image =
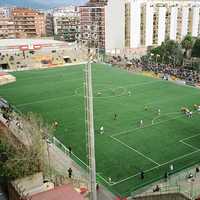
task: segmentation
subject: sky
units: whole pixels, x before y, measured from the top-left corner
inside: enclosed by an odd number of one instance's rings
[[[44,8],[55,7],[61,5],[81,5],[87,2],[87,0],[0,0],[0,6],[13,5],[24,7],[40,8]]]
[[[41,0],[43,1],[39,0],[34,0],[35,2],[42,3],[40,2],[48,4],[54,3],[52,4],[76,4],[74,5],[84,3],[87,1],[85,0]],[[27,0],[25,1],[29,1],[31,0]],[[7,0],[3,0],[5,1]]]

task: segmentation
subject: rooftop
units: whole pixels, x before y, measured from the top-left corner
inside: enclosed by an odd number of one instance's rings
[[[74,190],[72,186],[69,184],[67,184],[48,191],[39,193],[32,196],[31,199],[32,200],[84,200],[83,196]]]
[[[51,39],[1,39],[0,42],[0,47],[11,46],[29,45],[33,45],[36,44],[34,45],[41,44],[39,45],[52,44],[62,44],[65,42],[58,41]]]

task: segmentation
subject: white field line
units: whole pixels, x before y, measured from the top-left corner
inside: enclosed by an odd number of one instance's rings
[[[52,101],[60,99],[65,99],[70,98],[76,96],[75,94],[68,96],[64,96],[60,97],[52,98],[42,100],[34,101],[27,103],[19,104],[15,106],[17,107],[21,107],[34,104],[41,103],[45,102]]]
[[[200,149],[194,146],[189,144],[189,143],[183,141],[196,137],[200,135],[200,134],[197,134],[192,136],[179,140],[179,142],[184,144],[184,145],[188,146],[193,149],[196,150]]]
[[[104,89],[100,89],[99,91],[101,92],[104,91],[115,90],[120,88],[123,89],[122,93],[118,95],[112,95],[103,97],[99,96],[101,97],[94,97],[92,98],[99,99],[104,99],[118,97],[125,96],[127,92],[127,88],[126,87],[130,85],[137,86],[145,85],[153,83],[158,83],[154,81],[149,81],[147,82],[135,84],[129,84],[121,86],[114,87],[114,88],[112,87]],[[83,96],[78,93],[78,89],[82,88],[83,87],[80,87],[76,89],[75,92],[77,95],[81,96]],[[97,84],[97,86],[99,85],[103,86],[107,86],[110,84]],[[98,89],[94,87],[94,90],[98,90]]]
[[[76,160],[77,159],[90,170],[90,167],[83,161],[77,156],[74,154],[73,155],[75,158],[76,156]],[[111,182],[110,184],[105,178],[100,175],[102,173],[97,173],[98,176],[105,182],[109,185],[111,186]]]
[[[181,140],[179,142],[193,149],[194,150],[198,150],[200,149],[196,147],[185,142]]]
[[[131,129],[124,131],[111,135],[111,137],[119,136],[122,135],[131,133],[133,131],[140,129],[142,129],[154,126],[160,124],[173,120],[179,118],[183,117],[183,115],[179,116],[166,120],[161,121],[156,123],[147,125],[143,127],[144,128],[139,127],[132,129]]]
[[[51,144],[53,144],[55,149],[55,146],[57,148],[61,151],[66,155],[66,153],[55,144],[56,142],[60,145],[65,149],[66,149],[66,150],[69,154],[69,150],[66,146],[65,148],[65,145],[60,142],[56,137],[52,137],[55,138],[53,140],[55,141]],[[88,169],[90,170],[90,167],[83,161],[77,156],[72,152],[72,155]],[[98,176],[109,185],[111,186],[111,183],[110,183],[104,178],[100,175],[102,173],[97,173]]]
[[[97,173],[97,177],[98,176],[105,182],[109,185],[111,186],[113,183],[108,182],[107,180],[100,175],[102,173]]]
[[[67,73],[69,72],[64,72],[60,73],[60,72],[56,74],[48,75],[38,76],[27,78],[21,78],[19,79],[23,81],[26,80],[36,80],[46,78],[54,77],[59,76],[63,76],[64,75],[66,79],[66,75],[72,76],[70,75],[74,74],[78,74],[76,70],[75,72]]]
[[[164,163],[159,166],[156,166],[147,170],[143,171],[146,173],[151,171],[162,166],[166,165],[170,163],[181,159],[191,155],[195,153],[200,152],[200,149],[197,150],[192,152],[176,158],[171,160]],[[138,174],[133,175],[121,180],[116,182],[110,185],[113,186],[128,180],[137,176],[141,174],[140,173],[136,173]]]
[[[32,104],[45,102],[52,101],[60,99],[65,99],[75,96],[79,96],[77,95],[76,95],[76,91],[75,89],[75,94],[67,96],[58,97],[45,99],[36,101],[29,102],[21,104],[16,105],[16,107],[19,107],[28,105],[32,105]],[[81,79],[74,79],[72,80],[67,80],[67,82],[75,81],[79,80],[83,80]]]
[[[153,163],[157,165],[158,166],[160,166],[160,164],[152,159],[145,155],[139,151],[133,148],[120,140],[116,138],[111,136],[111,138],[124,146],[132,150],[141,156]]]
[[[152,84],[157,83],[159,82],[153,81],[145,81],[147,82],[143,82],[135,84],[129,83],[131,84],[126,84],[122,86],[113,87],[102,89],[100,89],[101,93],[103,91],[113,90],[117,88],[120,88],[127,89],[127,86],[134,86],[132,87],[138,86]],[[94,89],[97,90],[98,90],[98,85],[107,86],[110,84],[96,84],[96,86],[95,85],[94,83]],[[105,96],[104,98],[106,98]],[[97,86],[97,89],[96,87]]]
[[[153,118],[153,122],[154,121],[161,118],[161,117],[166,116],[172,115],[176,114],[177,117],[178,114],[182,114],[180,115],[184,114],[180,112],[182,111],[176,112],[178,111],[174,112],[173,112],[159,115]],[[156,109],[156,111],[157,111],[157,110]]]
[[[189,139],[192,138],[199,136],[200,134],[197,134],[186,138],[184,138],[180,141],[184,141]]]

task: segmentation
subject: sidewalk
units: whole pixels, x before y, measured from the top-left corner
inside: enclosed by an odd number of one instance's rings
[[[68,175],[68,173],[67,171],[69,167],[71,167],[73,171],[72,178],[75,180],[81,181],[78,183],[81,185],[87,184],[87,186],[89,186],[88,184],[89,182],[88,175],[86,171],[78,166],[70,157],[65,155],[62,151],[53,144],[52,143],[48,145],[49,147],[49,152],[50,162],[51,166],[61,173],[66,176]],[[97,194],[98,200],[115,200],[116,198],[113,194],[108,191],[107,190],[107,189],[100,185],[100,186],[99,190]]]

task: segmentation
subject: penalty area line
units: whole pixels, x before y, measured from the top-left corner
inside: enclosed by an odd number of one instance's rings
[[[120,140],[112,136],[110,136],[111,138],[119,143],[124,146],[132,150],[133,151],[134,151],[141,156],[150,161],[158,166],[160,166],[160,164],[152,159],[145,155],[139,151],[133,148]]]
[[[168,164],[181,159],[191,155],[195,153],[196,153],[200,152],[200,149],[197,150],[192,152],[176,158],[168,161],[164,163],[159,166],[156,166],[147,170],[143,171],[146,173],[147,173],[153,170]],[[140,173],[136,173],[138,174],[133,175],[121,180],[116,182],[110,185],[113,186],[119,184],[126,181],[139,175],[140,175]]]
[[[182,140],[179,141],[179,142],[189,147],[194,150],[200,150],[200,149],[194,146],[189,144],[190,143],[185,142]]]
[[[181,140],[179,141],[184,141],[198,136],[200,135],[200,133],[186,138],[184,138]]]
[[[172,118],[171,118],[167,120],[162,120],[164,121],[157,122],[153,124],[149,124],[143,127],[144,128],[139,127],[132,129],[131,129],[124,131],[111,135],[111,137],[113,137],[123,135],[129,134],[133,131],[141,129],[147,128],[160,124],[162,124],[169,121],[177,119],[183,117],[181,114],[180,116],[179,116]]]
[[[70,98],[76,96],[75,94],[72,95],[59,97],[51,98],[42,100],[34,101],[26,103],[16,105],[16,107],[23,107],[24,106],[36,104],[45,102],[58,100],[61,99],[65,99]]]

